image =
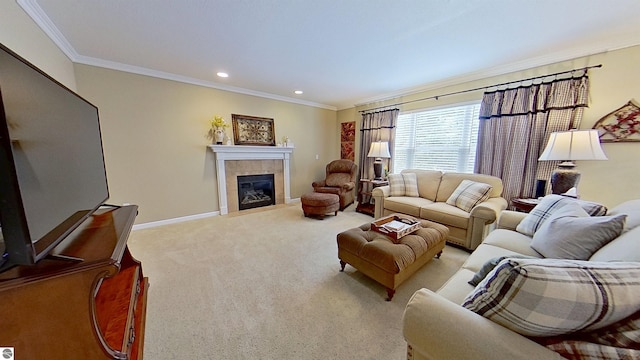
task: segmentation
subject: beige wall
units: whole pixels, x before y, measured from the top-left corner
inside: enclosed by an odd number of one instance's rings
[[[73,64],[66,56],[34,22],[22,9],[15,1],[0,1],[0,43],[1,43],[32,63],[51,76],[71,89],[75,91],[76,87]]]
[[[481,80],[419,92],[374,104],[338,111],[338,122],[357,121],[357,144],[359,144],[360,110],[435,96],[485,86],[559,72],[592,65],[603,64],[602,68],[590,70],[590,106],[584,113],[581,128],[590,128],[603,116],[633,99],[640,101],[640,69],[637,65],[640,61],[640,46],[633,47],[590,56],[500,76],[490,77]],[[578,161],[577,165],[582,174],[582,179],[579,186],[579,193],[582,198],[601,202],[610,207],[614,206],[628,199],[640,199],[640,187],[635,185],[640,176],[640,143],[622,143],[610,144],[602,144],[609,161]],[[440,106],[469,101],[480,101],[483,91],[476,91],[457,95],[441,97],[437,100],[433,99],[397,106],[403,111]]]
[[[84,65],[76,65],[76,76],[79,92],[100,109],[104,147],[112,204],[131,203],[141,206],[137,223],[141,223],[201,214],[219,210],[213,153],[206,146],[211,143],[206,137],[210,119],[215,115],[221,115],[230,123],[232,113],[274,118],[276,138],[287,136],[296,144],[291,163],[291,198],[298,198],[304,193],[312,190],[311,183],[323,177],[326,163],[339,156],[339,134],[336,130],[336,112],[329,110],[229,92],[166,80]],[[230,127],[227,132],[232,135]]]

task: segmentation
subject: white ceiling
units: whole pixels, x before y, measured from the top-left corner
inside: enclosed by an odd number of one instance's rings
[[[409,92],[483,78],[629,46],[640,44],[640,1],[634,0],[246,0],[16,0],[74,62],[100,66],[332,109],[341,109]],[[224,79],[215,76],[218,71],[228,72],[230,76]],[[292,94],[297,88],[305,92],[300,96]]]

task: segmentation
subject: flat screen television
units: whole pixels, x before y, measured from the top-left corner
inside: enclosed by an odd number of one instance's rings
[[[109,197],[98,112],[96,107],[0,43],[0,255],[0,271],[15,265],[29,265],[38,262],[103,204]]]

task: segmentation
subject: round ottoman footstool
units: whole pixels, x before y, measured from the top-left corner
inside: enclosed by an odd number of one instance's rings
[[[302,207],[305,217],[313,215],[323,219],[326,214],[332,213],[336,216],[340,206],[339,201],[339,196],[335,194],[313,192],[302,195],[301,199]]]

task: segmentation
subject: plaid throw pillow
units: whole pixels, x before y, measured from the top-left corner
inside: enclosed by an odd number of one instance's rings
[[[390,196],[404,196],[405,194],[405,185],[404,180],[402,174],[390,174],[389,173],[388,178],[390,189]]]
[[[569,197],[553,194],[545,196],[517,226],[516,231],[529,236],[533,236],[534,234],[547,219],[557,210],[568,204],[577,202],[590,216],[600,216],[606,214],[607,208],[600,204],[592,202],[579,200]]]
[[[640,281],[640,264],[629,262],[597,262],[549,259],[519,259],[509,258],[502,261],[465,299],[463,303],[464,307],[520,334],[534,337],[562,335],[582,331],[591,331],[611,325],[628,317],[640,310]]]
[[[457,207],[465,211],[470,212],[473,208],[473,207],[489,198],[489,192],[493,189],[491,185],[484,183],[476,182],[469,180],[463,180],[447,200],[446,203]]]
[[[415,173],[404,173],[403,172],[402,177],[404,181],[404,188],[405,196],[414,197],[419,197],[419,195],[417,183],[417,177]]]
[[[537,342],[567,358],[594,359],[640,359],[640,311],[628,318],[608,327],[584,334],[580,333],[574,335],[539,339]]]

